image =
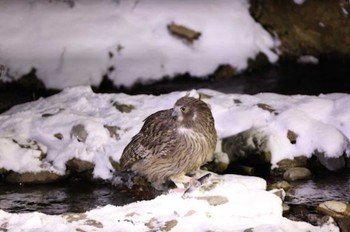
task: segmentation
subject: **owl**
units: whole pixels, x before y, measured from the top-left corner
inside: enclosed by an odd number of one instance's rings
[[[133,137],[129,144],[125,147],[120,160],[121,167],[125,170],[130,170],[143,176],[157,189],[162,189],[163,184],[169,180],[175,181],[187,178],[186,174],[191,173],[207,162],[212,160],[214,152],[216,146],[217,136],[211,111],[207,104],[201,100],[191,97],[186,96],[177,100],[173,108],[159,111],[148,116],[145,120],[140,132]]]

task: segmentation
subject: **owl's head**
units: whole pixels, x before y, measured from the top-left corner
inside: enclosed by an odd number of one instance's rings
[[[210,110],[207,104],[199,99],[194,98],[185,96],[179,99],[178,99],[173,108],[172,116],[179,122],[183,124],[188,124],[190,125],[198,119],[204,114],[211,114]]]

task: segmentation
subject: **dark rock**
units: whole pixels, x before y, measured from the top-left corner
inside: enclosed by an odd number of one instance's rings
[[[307,161],[308,161],[307,157],[303,156],[298,156],[300,157],[295,157],[293,160],[289,159],[284,159],[278,162],[277,163],[278,169],[282,170],[280,171],[285,171],[291,168],[296,167],[307,167]]]
[[[287,191],[291,188],[290,184],[286,181],[282,180],[284,181],[281,181],[268,185],[267,189],[269,190],[274,189],[282,189],[286,191]]]
[[[309,169],[301,167],[294,167],[289,169],[283,174],[283,178],[288,181],[292,181],[305,179],[309,179],[313,176],[312,175]]]
[[[193,30],[182,25],[174,24],[176,23],[172,23],[167,26],[168,30],[171,34],[183,39],[189,43],[192,43],[196,40],[201,36],[201,33]]]
[[[222,142],[222,152],[227,153],[230,161],[228,171],[232,173],[254,175],[265,177],[269,175],[271,170],[271,154],[269,150],[267,145],[268,137],[264,131],[257,129],[253,128],[230,137],[224,138]]]
[[[75,138],[80,142],[85,142],[87,138],[88,134],[88,133],[85,128],[84,125],[80,124],[73,126],[71,132],[71,136]]]
[[[123,113],[130,113],[134,108],[134,106],[132,105],[121,104],[117,102],[114,102],[113,105],[117,110]]]
[[[9,173],[6,177],[6,181],[10,182],[11,183],[33,184],[43,184],[55,182],[63,178],[64,177],[60,175],[52,172],[46,171],[40,171],[42,172],[33,173],[29,172],[21,173],[13,172]]]
[[[76,158],[74,158],[70,160],[66,163],[67,168],[71,171],[73,171],[79,173],[88,171],[92,171],[94,169],[95,165],[92,163],[88,161],[83,160]]]
[[[350,220],[350,204],[345,202],[337,201],[327,201],[318,205],[317,210],[319,212],[323,213],[323,214],[331,216],[335,218],[343,218],[348,217]]]
[[[63,138],[63,135],[61,133],[57,133],[53,135],[55,136],[53,137],[55,137],[60,140],[64,139]]]
[[[339,226],[341,232],[350,232],[350,217],[345,217],[347,218],[335,218],[335,222],[336,221],[338,226]]]
[[[327,170],[332,171],[337,171],[342,169],[346,167],[346,161],[344,157],[345,156],[335,157],[327,157],[327,156],[324,152],[320,152],[316,151],[314,154],[318,159],[318,160]]]
[[[261,24],[271,32],[271,34],[276,34],[281,41],[280,50],[283,56],[294,57],[298,57],[302,55],[346,57],[350,57],[350,31],[349,23],[350,3],[344,0],[326,1],[308,0],[301,4],[297,4],[293,1],[275,0],[251,0],[251,6],[250,10],[255,20]]]
[[[226,65],[220,65],[214,73],[210,78],[214,80],[223,80],[228,79],[234,76],[236,73],[237,72],[235,68],[228,64],[224,64]]]
[[[120,138],[118,131],[119,129],[120,131],[120,127],[116,126],[112,126],[104,125],[104,129],[105,128],[109,131],[110,137],[115,139],[117,140],[121,139]]]

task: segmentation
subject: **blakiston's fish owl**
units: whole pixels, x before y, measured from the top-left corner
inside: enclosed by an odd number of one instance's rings
[[[182,176],[187,173],[197,170],[200,166],[212,160],[216,144],[217,138],[213,117],[211,111],[206,103],[196,98],[186,96],[177,100],[173,108],[156,112],[145,119],[144,124],[139,133],[134,136],[131,141],[124,149],[120,162],[122,169],[131,170],[147,178],[156,188],[160,188],[163,183],[170,179],[172,180]]]

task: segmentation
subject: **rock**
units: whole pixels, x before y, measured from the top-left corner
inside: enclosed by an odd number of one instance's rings
[[[248,130],[247,130],[233,136],[222,139],[222,151],[228,154],[231,162],[236,160],[239,158],[246,157],[250,154],[256,154],[261,159],[266,162],[271,162],[271,154],[268,150],[268,144],[267,146],[268,139],[268,135],[262,130],[257,129],[253,128]]]
[[[117,140],[121,139],[120,138],[118,131],[119,129],[120,131],[120,127],[116,126],[112,126],[104,125],[104,129],[105,128],[109,131],[110,137],[115,139]]]
[[[289,169],[283,174],[283,178],[288,181],[292,181],[306,179],[310,179],[312,175],[309,169],[301,167],[294,167]]]
[[[215,206],[224,204],[230,201],[229,200],[227,197],[223,196],[202,196],[200,197],[195,197],[195,199],[202,200],[208,201],[209,205]]]
[[[83,160],[77,158],[73,158],[66,162],[66,164],[67,168],[71,171],[77,172],[79,173],[87,171],[92,171],[94,169],[95,165],[91,162]]]
[[[40,171],[42,172],[33,173],[29,172],[21,173],[13,172],[9,173],[6,177],[6,181],[10,182],[11,183],[32,184],[42,184],[51,183],[59,180],[63,178],[64,177],[60,175],[52,172],[46,171]]]
[[[350,39],[350,29],[348,20],[350,9],[350,2],[341,0],[329,1],[321,1],[310,0],[306,1],[302,4],[296,4],[295,1],[253,0],[249,2],[251,3],[250,11],[255,20],[270,31],[272,34],[276,34],[281,43],[279,47],[282,57],[298,58],[299,56],[306,55],[329,57],[336,57],[341,58],[350,56],[350,46],[348,46]]]
[[[267,189],[269,190],[276,189],[283,189],[284,191],[288,191],[291,187],[289,183],[288,182],[283,180],[284,181],[281,181],[274,183],[270,185],[269,185]]]
[[[256,175],[261,176],[265,176],[270,174],[271,162],[271,153],[268,147],[268,136],[264,130],[255,128],[247,130],[230,137],[224,138],[222,141],[222,151],[228,154],[230,161],[230,169],[234,174],[235,169],[242,169],[243,166],[243,171],[253,172],[255,176]]]
[[[344,218],[337,218],[335,219],[337,223],[337,224],[339,227],[341,232],[350,232],[350,218],[348,217]]]
[[[337,171],[342,169],[346,167],[346,164],[344,156],[336,157],[327,157],[327,155],[323,152],[319,152],[317,151],[313,153],[318,159],[318,160],[327,170],[332,171]]]
[[[220,65],[214,73],[210,78],[214,80],[223,80],[228,79],[234,76],[236,73],[237,72],[235,68],[228,64],[224,65]]]
[[[87,138],[88,134],[88,133],[85,128],[84,125],[80,124],[73,126],[71,130],[71,136],[75,138],[80,142],[85,142]]]
[[[134,110],[135,107],[133,105],[121,104],[118,102],[114,102],[113,105],[117,110],[123,113],[129,113],[133,110]]]
[[[282,201],[283,202],[285,198],[286,194],[286,192],[282,189],[275,189],[268,191],[279,197]]]
[[[331,200],[333,201],[327,201],[322,203],[318,205],[317,210],[319,212],[323,213],[323,214],[331,216],[335,218],[340,218],[349,217],[350,219],[350,204],[345,202],[337,201]]]
[[[167,26],[168,31],[172,34],[182,39],[183,39],[189,43],[193,43],[196,40],[201,36],[201,33],[193,30],[182,25],[174,24],[176,23],[172,23]]]
[[[54,137],[60,140],[62,140],[64,138],[62,134],[61,133],[58,133],[54,134]]]
[[[0,168],[0,176],[1,174],[5,174],[9,171],[8,170],[4,168]]]
[[[303,156],[298,156],[300,157],[296,157],[292,160],[290,159],[284,159],[278,162],[277,163],[278,169],[285,171],[291,168],[296,167],[307,167],[307,161],[308,161],[307,157]]]
[[[230,162],[229,158],[227,153],[222,152],[222,141],[219,139],[218,139],[215,152],[213,161],[209,162],[202,167],[204,169],[217,173],[222,173],[227,169]]]

